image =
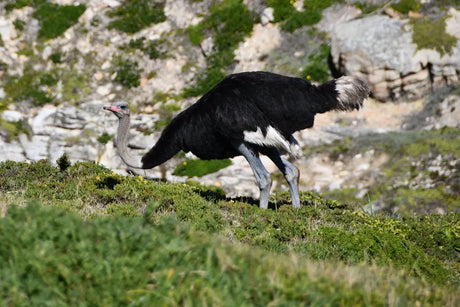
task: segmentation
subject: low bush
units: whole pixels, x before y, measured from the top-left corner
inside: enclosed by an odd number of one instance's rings
[[[120,6],[109,13],[109,16],[116,19],[110,22],[109,27],[128,33],[134,33],[144,28],[149,26],[153,23],[159,23],[166,20],[163,10],[164,4],[162,1],[152,0],[127,0]]]
[[[115,80],[118,82],[128,88],[140,86],[140,76],[141,70],[137,61],[121,57],[114,59],[112,69],[112,73],[116,73]]]
[[[38,33],[38,38],[49,39],[56,38],[66,31],[71,26],[78,22],[78,18],[83,14],[86,9],[86,6],[82,4],[76,5],[67,5],[61,6],[48,2],[46,2],[37,6],[33,14],[34,18],[40,21],[41,27]]]

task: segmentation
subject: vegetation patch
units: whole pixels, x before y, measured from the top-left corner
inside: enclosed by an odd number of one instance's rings
[[[55,74],[35,71],[30,67],[25,69],[25,74],[20,77],[10,77],[6,80],[4,88],[8,98],[15,102],[24,101],[29,101],[34,105],[38,106],[52,101],[53,99],[51,88],[53,86],[59,81]]]
[[[331,4],[345,2],[342,0],[331,0],[323,1],[319,0],[305,1],[304,6],[302,11],[297,11],[294,7],[296,0],[292,1],[278,0],[267,0],[268,6],[274,8],[274,22],[283,22],[282,29],[289,32],[293,32],[302,26],[313,25],[319,22],[322,17],[322,10],[331,6]]]
[[[225,0],[221,3],[216,3],[211,6],[209,15],[198,25],[189,27],[188,31],[191,42],[198,46],[205,37],[214,37],[214,44],[213,53],[206,57],[207,65],[207,69],[203,74],[199,76],[196,85],[185,89],[183,95],[186,97],[199,96],[207,92],[212,88],[226,76],[226,68],[234,62],[234,52],[240,42],[248,35],[252,32],[254,22],[249,11],[241,0]]]
[[[113,61],[112,72],[116,74],[115,79],[118,82],[128,88],[140,86],[140,74],[143,69],[140,69],[137,61],[121,57],[118,57]]]
[[[195,177],[201,177],[208,174],[213,173],[230,165],[231,165],[231,161],[229,159],[215,160],[208,160],[194,159],[185,161],[177,166],[172,175],[182,176],[186,176],[190,178]]]
[[[128,0],[116,9],[110,12],[109,16],[116,19],[110,22],[109,27],[128,33],[134,33],[155,23],[165,22],[166,18],[163,11],[164,5],[163,1],[151,0]]]
[[[319,82],[325,82],[330,78],[328,63],[328,59],[330,52],[330,46],[324,43],[319,46],[319,47],[317,52],[311,53],[308,57],[308,63],[302,71],[302,78]]]
[[[15,122],[9,122],[2,119],[1,114],[0,115],[0,130],[2,130],[5,135],[7,143],[18,138],[20,134],[26,134],[28,137],[30,134],[29,128],[28,125],[24,122],[26,121],[22,120]]]
[[[132,39],[129,43],[121,47],[120,48],[120,49],[129,51],[130,50],[136,49],[141,51],[145,54],[149,56],[150,59],[164,58],[167,54],[167,53],[161,50],[161,46],[164,41],[162,40],[154,40],[146,41],[146,37],[142,37],[137,39]]]
[[[50,39],[58,37],[74,24],[78,22],[78,18],[83,14],[86,9],[86,6],[82,4],[76,5],[70,5],[60,6],[49,2],[45,2],[37,6],[33,14],[34,18],[40,21],[41,25],[38,35],[39,38]]]
[[[422,6],[420,1],[418,0],[399,0],[398,2],[394,3],[391,4],[391,7],[397,11],[404,14],[408,14],[410,11],[414,12],[418,12]]]
[[[457,38],[451,35],[446,32],[446,18],[445,16],[436,20],[435,20],[426,16],[418,19],[412,19],[411,23],[413,27],[412,38],[413,43],[417,44],[417,50],[426,49],[430,49],[435,50],[440,53],[441,57],[445,54],[452,54],[453,50],[457,43]]]
[[[97,138],[97,141],[102,144],[107,144],[113,137],[113,135],[109,134],[106,132],[105,131],[102,135]]]

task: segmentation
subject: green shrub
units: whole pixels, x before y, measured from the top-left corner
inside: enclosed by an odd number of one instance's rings
[[[23,20],[17,19],[13,22],[13,24],[16,30],[21,31],[25,30],[24,29],[25,24],[26,24]]]
[[[37,7],[42,4],[47,2],[47,0],[4,0],[5,4],[4,9],[8,12],[12,11],[14,9],[19,9],[24,7],[27,6]]]
[[[296,10],[290,2],[292,1],[280,0],[268,0],[267,2],[268,6],[274,9],[273,15],[274,19],[274,22],[279,22],[283,21],[287,19],[293,14],[297,11]]]
[[[328,63],[328,59],[330,51],[330,46],[324,43],[319,46],[318,51],[314,53],[310,54],[308,58],[309,62],[306,67],[302,71],[301,77],[306,79],[320,82],[324,82],[328,80],[330,76],[329,72]]]
[[[107,144],[113,137],[114,136],[107,133],[108,132],[104,132],[101,136],[97,138],[97,141],[102,144]]]
[[[119,57],[114,60],[112,68],[112,73],[116,73],[115,81],[116,81],[123,85],[127,87],[127,88],[136,87],[140,85],[140,74],[142,70],[139,69],[137,61]]]
[[[71,163],[66,153],[64,153],[56,162],[58,166],[60,171],[63,172],[67,170],[71,165]]]
[[[154,23],[159,23],[165,21],[166,17],[163,11],[164,3],[156,0],[126,0],[121,6],[109,13],[109,16],[116,19],[110,22],[109,27],[128,33],[134,33]]]
[[[51,61],[56,64],[62,63],[62,59],[63,55],[62,52],[55,52],[50,55],[50,57]]]
[[[322,18],[321,11],[317,10],[307,10],[300,12],[296,11],[283,23],[282,28],[282,29],[287,31],[290,32],[294,32],[294,30],[303,26],[309,25],[313,25],[319,22]]]
[[[230,165],[231,165],[231,161],[229,159],[217,160],[205,160],[196,159],[190,160],[185,161],[177,166],[172,175],[182,176],[186,176],[190,178],[193,177],[201,177],[208,174],[213,173]]]
[[[133,39],[126,45],[119,48],[123,50],[130,49],[135,49],[140,50],[147,55],[148,55],[150,59],[156,59],[165,56],[164,52],[159,51],[159,47],[162,41],[158,40],[153,40],[146,42],[146,41],[145,37],[142,37],[138,39]]]
[[[41,25],[38,35],[39,38],[50,39],[55,38],[59,36],[67,30],[71,26],[78,22],[78,18],[83,14],[86,9],[86,6],[82,4],[78,5],[69,5],[61,6],[57,5],[47,2],[37,6],[33,14],[34,18],[40,21]]]
[[[416,12],[420,10],[421,6],[421,4],[419,0],[400,0],[396,3],[394,3],[390,6],[397,11],[404,14],[408,14],[410,10],[411,11]]]
[[[295,1],[279,0],[268,0],[267,2],[268,6],[274,8],[274,22],[284,22],[281,29],[292,32],[303,26],[316,24],[322,19],[322,10],[330,6],[335,3],[345,2],[342,0],[329,0],[325,1],[317,0],[304,1],[304,11],[297,11],[293,6]]]

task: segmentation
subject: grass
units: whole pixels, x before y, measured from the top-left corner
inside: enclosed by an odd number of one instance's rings
[[[146,180],[141,177],[122,177],[95,163],[76,163],[71,166],[63,156],[55,167],[44,161],[32,163],[1,162],[0,167],[0,237],[2,241],[0,248],[0,302],[15,305],[50,303],[57,305],[87,304],[91,305],[168,304],[266,305],[270,304],[382,305],[398,304],[455,306],[459,301],[460,268],[458,258],[460,247],[460,215],[452,212],[445,215],[408,216],[398,219],[380,215],[369,215],[354,207],[310,193],[301,193],[302,209],[296,210],[290,205],[289,194],[285,192],[273,195],[270,200],[272,210],[263,210],[254,205],[256,200],[226,199],[221,189],[185,184],[172,184]]]
[[[190,178],[195,176],[200,177],[208,174],[213,173],[230,165],[231,165],[231,161],[229,159],[217,160],[206,160],[194,159],[185,161],[177,166],[172,175],[182,176],[186,176]]]

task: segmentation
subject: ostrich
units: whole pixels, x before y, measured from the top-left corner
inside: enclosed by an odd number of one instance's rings
[[[245,157],[253,171],[260,190],[260,208],[267,208],[271,183],[271,177],[259,158],[260,153],[270,158],[283,174],[289,186],[293,207],[300,208],[300,202],[298,188],[299,170],[282,155],[287,154],[295,158],[301,157],[302,150],[292,134],[297,131],[313,126],[315,114],[335,110],[349,111],[360,108],[370,93],[370,89],[365,81],[356,77],[344,76],[316,86],[303,79],[284,76],[267,72],[245,72],[229,75],[203,96],[194,104],[177,115],[165,128],[156,144],[139,161],[128,154],[127,146],[127,136],[130,123],[130,111],[127,103],[122,101],[103,108],[115,114],[119,119],[117,138],[117,150],[122,160],[131,168],[149,169],[164,163],[180,151],[190,152],[202,159],[223,159],[241,155]]]

